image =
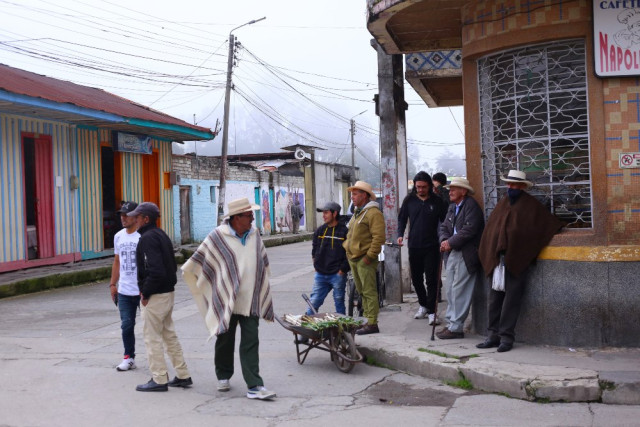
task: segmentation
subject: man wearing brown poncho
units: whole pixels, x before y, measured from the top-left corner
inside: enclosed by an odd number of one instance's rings
[[[530,265],[534,262],[539,253],[562,227],[563,223],[553,215],[536,199],[525,191],[533,185],[526,177],[526,173],[516,170],[511,170],[506,178],[501,178],[508,185],[508,193],[498,203],[488,219],[479,247],[479,257],[485,273],[488,277],[492,275],[496,266],[500,263],[500,256],[504,255],[505,275],[504,279],[505,287],[504,292],[491,289],[489,298],[488,327],[488,335],[485,341],[477,345],[478,348],[498,347],[497,352],[506,352],[512,349],[515,338],[515,328],[519,314]]]

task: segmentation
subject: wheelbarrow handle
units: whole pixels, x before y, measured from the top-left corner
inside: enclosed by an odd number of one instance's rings
[[[310,308],[313,314],[317,314],[317,311],[313,306],[309,298],[306,294],[304,294],[303,292],[302,297],[308,305]]]

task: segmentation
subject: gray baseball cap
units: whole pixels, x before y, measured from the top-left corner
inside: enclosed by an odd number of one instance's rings
[[[330,211],[339,213],[341,209],[340,205],[334,202],[327,202],[323,207],[315,209],[318,211],[316,212],[319,212]]]

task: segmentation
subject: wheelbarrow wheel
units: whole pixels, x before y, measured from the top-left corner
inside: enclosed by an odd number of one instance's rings
[[[354,339],[350,332],[343,330],[337,334],[334,342],[335,344],[335,352],[340,354],[352,360],[357,359],[358,355]],[[351,371],[355,365],[355,362],[350,362],[337,355],[332,355],[333,362],[340,371],[347,373]]]

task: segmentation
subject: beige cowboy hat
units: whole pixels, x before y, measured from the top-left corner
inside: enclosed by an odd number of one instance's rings
[[[245,212],[252,211],[260,210],[260,206],[255,204],[251,204],[247,198],[239,198],[241,199],[234,200],[228,203],[228,211],[225,218]]]
[[[347,188],[347,191],[351,191],[355,189],[357,189],[365,192],[369,194],[370,198],[371,202],[376,200],[376,196],[373,191],[372,185],[368,183],[363,181],[358,181],[352,186]]]
[[[506,177],[501,177],[501,180],[505,182],[516,183],[522,183],[526,184],[527,188],[531,188],[534,184],[526,179],[526,173],[521,171],[515,170],[510,170]]]
[[[469,195],[473,195],[475,193],[474,189],[470,186],[468,179],[455,177],[451,179],[450,183],[444,186],[444,187],[449,189],[449,188],[453,186],[467,189]]]

